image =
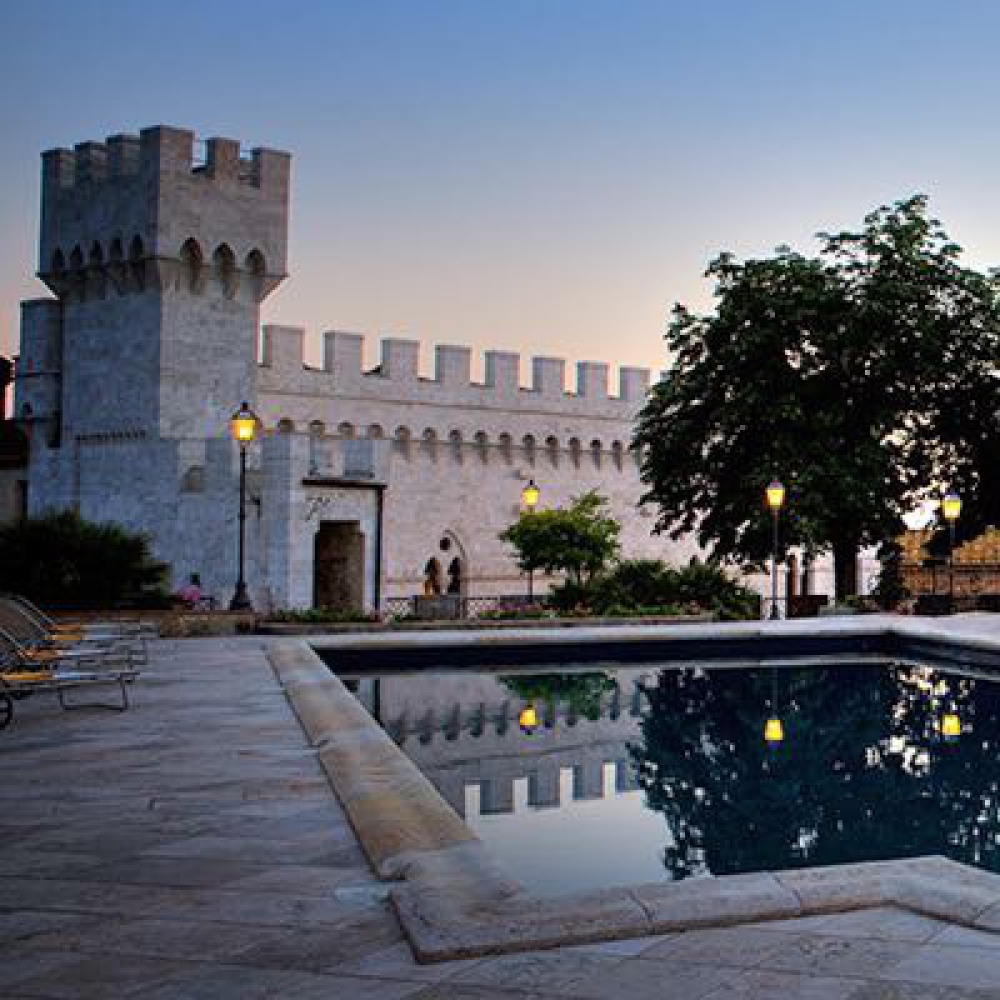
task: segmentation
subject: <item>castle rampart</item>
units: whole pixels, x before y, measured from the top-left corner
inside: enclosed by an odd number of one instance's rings
[[[259,410],[266,428],[325,437],[391,439],[395,455],[404,460],[417,459],[494,462],[552,469],[564,464],[567,470],[606,466],[608,471],[634,465],[637,456],[629,451],[634,418],[645,397],[650,377],[648,369],[621,367],[615,396],[608,393],[609,365],[591,362],[578,363],[574,387],[567,390],[564,359],[545,357],[530,359],[531,385],[522,387],[520,356],[512,352],[485,351],[485,381],[476,383],[471,376],[472,352],[466,347],[439,344],[434,351],[433,377],[419,375],[419,342],[394,338],[382,339],[379,364],[367,370],[363,367],[363,338],[358,334],[334,332],[325,333],[323,368],[311,368],[304,362],[304,330],[292,327],[266,326],[263,332],[262,362],[258,370]]]
[[[191,130],[159,127],[44,153],[38,273],[56,297],[24,304],[15,409],[31,432],[30,511],[75,508],[87,517],[116,520],[153,536],[157,555],[172,564],[175,584],[194,571],[220,600],[231,587],[236,543],[237,449],[229,437],[228,417],[245,399],[262,417],[264,439],[249,452],[248,584],[259,606],[360,608],[438,587],[467,596],[525,591],[527,584],[498,536],[518,514],[525,482],[535,478],[545,506],[564,505],[588,489],[603,493],[622,524],[622,550],[627,555],[661,555],[667,543],[650,538],[651,518],[636,515],[640,457],[629,449],[634,422],[651,382],[647,370],[586,361],[571,368],[564,359],[491,350],[482,359],[483,380],[473,379],[476,358],[467,346],[437,345],[426,377],[418,341],[399,337],[382,339],[377,364],[365,366],[365,340],[357,333],[326,331],[320,368],[306,365],[302,328],[272,325],[259,330],[259,304],[286,275],[290,157],[262,147],[244,155],[236,139],[209,138],[201,156]]]
[[[521,385],[521,359],[518,353],[492,350],[485,352],[485,380],[480,384],[471,378],[472,351],[465,346],[437,345],[434,350],[434,373],[431,379],[419,376],[420,341],[385,337],[380,342],[380,363],[366,371],[362,362],[364,339],[361,334],[330,331],[323,334],[323,362],[320,370],[307,365],[304,352],[305,330],[297,327],[270,325],[264,327],[260,380],[262,391],[276,394],[315,396],[335,394],[343,398],[379,398],[387,401],[509,409],[512,402],[548,413],[586,414],[597,417],[630,419],[644,400],[650,383],[649,369],[621,366],[616,395],[608,395],[609,364],[601,362],[578,361],[574,386],[567,388],[565,359],[533,356],[530,363],[530,385]]]

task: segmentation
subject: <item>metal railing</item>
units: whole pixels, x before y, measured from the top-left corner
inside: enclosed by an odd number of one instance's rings
[[[467,620],[498,615],[515,614],[539,610],[544,606],[545,595],[509,594],[464,596],[444,594],[427,597],[417,596],[387,598],[382,601],[385,618],[392,620],[408,619],[425,620]]]
[[[388,620],[470,620],[538,611],[544,607],[547,595],[520,594],[448,595],[395,597],[385,598],[382,603],[383,616]],[[797,595],[790,598],[782,596],[777,599],[778,619],[818,617],[821,608],[832,603],[828,595]],[[1000,595],[978,595],[977,599],[964,599],[956,597],[951,606],[953,610],[1000,610]],[[770,620],[774,600],[769,596],[761,596],[760,601],[760,620]],[[947,597],[941,594],[934,608],[917,613],[948,613],[941,605],[947,602]]]

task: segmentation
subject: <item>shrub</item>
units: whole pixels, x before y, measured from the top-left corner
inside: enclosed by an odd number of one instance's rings
[[[688,566],[677,569],[655,559],[623,560],[608,572],[598,577],[586,588],[561,587],[552,594],[555,606],[573,606],[584,604],[598,614],[613,615],[655,614],[664,615],[703,611],[714,613],[721,619],[753,619],[759,617],[759,598],[757,594],[733,580],[720,567],[693,560]]]
[[[676,589],[673,599],[678,603],[695,605],[707,611],[714,611],[722,620],[751,619],[760,618],[760,599],[758,594],[729,577],[719,566],[692,559],[689,565],[675,571]]]
[[[675,603],[675,571],[660,559],[634,559],[620,561],[612,570],[596,580],[593,586],[589,601],[604,614],[610,608],[649,607]]]
[[[45,608],[102,609],[122,607],[169,607],[170,599],[165,586],[167,565],[152,559],[147,538],[111,523],[87,522],[72,511],[21,519],[0,527],[0,589],[22,594]]]
[[[588,609],[591,605],[593,585],[587,586],[568,580],[553,586],[545,598],[546,604],[561,613],[577,612]]]

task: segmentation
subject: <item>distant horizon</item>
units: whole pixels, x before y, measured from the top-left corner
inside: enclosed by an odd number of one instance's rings
[[[784,0],[751,6],[725,0],[711,8],[662,0],[510,1],[502,5],[453,0],[294,3],[278,17],[262,0],[218,0],[199,11],[197,30],[183,17],[158,23],[153,48],[147,14],[122,0],[103,0],[102,17],[60,0],[0,11],[0,79],[8,92],[30,96],[0,111],[0,152],[6,169],[0,204],[5,253],[0,262],[0,354],[16,353],[19,300],[46,294],[35,274],[41,151],[163,122],[288,151],[293,155],[290,276],[265,305],[261,321],[305,328],[308,359],[318,365],[322,331],[333,329],[364,333],[371,366],[383,335],[420,340],[425,372],[435,343],[472,347],[475,374],[487,349],[664,369],[668,360],[662,337],[675,301],[703,311],[712,303],[704,268],[721,250],[758,258],[785,244],[812,253],[817,231],[859,227],[866,212],[919,192],[977,270],[1000,262],[1000,199],[994,196],[1000,148],[992,118],[1000,81],[991,41],[1000,31],[1000,8],[978,0],[945,11],[929,0],[861,2],[806,8]]]

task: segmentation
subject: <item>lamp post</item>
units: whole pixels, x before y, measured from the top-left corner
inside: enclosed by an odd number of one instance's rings
[[[240,446],[238,565],[238,575],[234,595],[230,605],[230,611],[248,611],[253,609],[247,590],[245,579],[246,463],[247,448],[255,439],[258,427],[258,419],[245,400],[239,410],[230,418],[231,434]]]
[[[529,514],[534,512],[540,498],[540,491],[533,479],[529,479],[528,483],[524,486],[521,492],[521,497],[522,503]],[[528,592],[529,602],[533,605],[533,569],[528,569]]]
[[[958,494],[951,492],[944,496],[941,506],[942,513],[949,527],[949,612],[954,612],[954,561],[955,525],[961,511],[961,499]]]
[[[767,504],[772,513],[773,531],[772,562],[772,603],[770,615],[770,620],[776,620],[780,618],[778,607],[778,557],[779,535],[779,515],[784,503],[785,495],[785,488],[780,481],[774,480],[765,489]]]

